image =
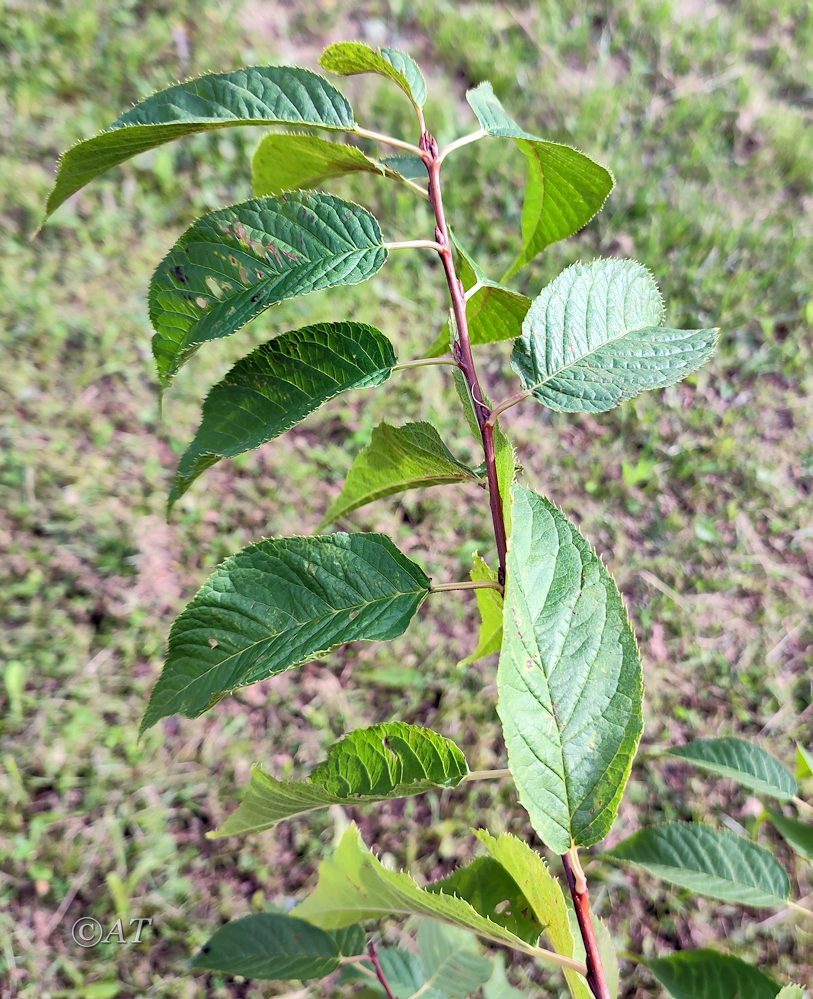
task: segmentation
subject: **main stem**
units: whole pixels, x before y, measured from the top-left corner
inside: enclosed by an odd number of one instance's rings
[[[428,173],[428,195],[436,220],[435,238],[447,281],[457,333],[453,346],[454,358],[467,384],[483,444],[491,514],[499,563],[499,582],[505,584],[507,541],[502,501],[497,473],[492,411],[485,399],[475,365],[467,322],[465,290],[456,273],[452,246],[445,215],[441,190],[441,158],[436,140],[429,132],[421,135],[420,148]],[[611,999],[595,935],[587,886],[582,872],[575,872],[570,855],[565,854],[562,859],[586,954],[587,982],[596,999]]]

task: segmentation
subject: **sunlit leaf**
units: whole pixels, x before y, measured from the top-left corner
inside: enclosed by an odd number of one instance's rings
[[[476,598],[481,622],[478,643],[474,652],[459,662],[459,667],[466,667],[491,654],[499,652],[502,644],[503,612],[503,597],[499,590],[490,588],[476,589]],[[473,567],[470,573],[471,580],[475,582],[496,582],[499,574],[489,566],[480,555],[475,553]]]
[[[342,76],[370,73],[374,73],[393,80],[417,107],[422,107],[426,99],[426,87],[424,78],[418,66],[409,55],[397,49],[387,48],[374,49],[364,43],[351,41],[333,44],[326,48],[320,58],[320,63],[324,69]]]

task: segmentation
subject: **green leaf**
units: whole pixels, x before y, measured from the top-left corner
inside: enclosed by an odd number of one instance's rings
[[[343,927],[331,932],[330,935],[334,940],[341,956],[350,957],[361,955],[366,952],[366,934],[360,925]]]
[[[70,196],[102,173],[136,155],[177,138],[208,130],[249,125],[287,124],[338,130],[355,130],[352,108],[341,93],[319,75],[296,67],[252,67],[227,73],[206,75],[155,93],[120,116],[107,130],[74,146],[62,156],[55,183],[47,201],[46,218]]]
[[[544,927],[544,932],[556,952],[566,957],[583,959],[583,955],[578,955],[568,915],[568,909],[562,889],[558,881],[550,872],[544,860],[522,841],[509,834],[493,837],[484,830],[479,830],[476,834],[492,856],[512,878],[528,902],[536,918]],[[583,977],[570,969],[565,969],[565,975],[570,992],[574,999],[591,999],[591,993]]]
[[[797,819],[787,817],[771,809],[767,809],[771,821],[778,831],[797,854],[808,860],[813,861],[813,825],[801,821]]]
[[[251,545],[224,561],[172,625],[167,658],[142,722],[142,732],[162,718],[177,713],[192,717],[198,716],[231,691],[266,678],[327,653],[339,645],[352,641],[392,639],[402,634],[429,592],[430,582],[420,567],[403,555],[387,537],[379,534],[339,534],[318,537],[271,539]]]
[[[612,826],[642,731],[642,671],[635,638],[616,584],[591,546],[557,507],[542,497],[518,486],[513,487],[513,527],[509,544],[505,598],[503,645],[498,669],[499,711],[504,731],[510,767],[523,805],[528,810],[533,827],[549,848],[562,855],[574,844],[587,846],[603,838]]]
[[[784,800],[794,797],[798,790],[795,779],[779,761],[757,745],[736,737],[722,737],[695,741],[687,745],[670,749],[669,754],[687,761],[702,769],[727,777],[758,793]]]
[[[493,972],[488,982],[484,983],[483,990],[484,999],[525,999],[524,995],[510,984],[506,976],[504,954],[497,953],[493,962]]]
[[[512,529],[513,496],[512,491],[516,479],[517,465],[516,451],[498,421],[494,429],[495,457],[496,471],[498,486],[502,503],[504,521],[507,536],[510,537]]]
[[[492,942],[505,945],[551,963],[557,963],[551,955],[532,946],[493,921],[481,915],[465,900],[453,896],[421,889],[407,873],[388,870],[365,846],[356,825],[351,825],[344,834],[334,854],[320,863],[318,884],[312,894],[294,910],[297,916],[328,930],[353,923],[393,916],[424,916],[467,929]]]
[[[250,916],[227,923],[214,934],[192,961],[192,967],[259,980],[307,980],[324,977],[338,968],[340,961],[339,949],[334,938],[323,930],[295,917],[274,913]]]
[[[342,491],[325,515],[321,527],[326,525],[371,502],[415,488],[478,480],[478,476],[467,466],[456,459],[443,442],[434,426],[427,422],[414,422],[397,427],[384,423],[374,428],[370,442],[357,456],[350,469]]]
[[[355,284],[368,279],[382,267],[387,255],[377,221],[366,209],[328,194],[297,192],[274,198],[255,199],[207,214],[190,227],[158,267],[150,284],[149,303],[150,318],[156,331],[152,345],[162,386],[169,385],[177,371],[202,343],[230,335],[271,306],[285,300],[327,288]]]
[[[397,360],[391,343],[378,329],[360,323],[339,322],[318,324],[287,332],[261,346],[237,363],[219,383],[213,387],[203,405],[202,420],[195,437],[181,459],[169,499],[170,508],[186,491],[197,477],[223,457],[232,457],[262,445],[284,433],[324,403],[345,391],[375,386],[387,380]]]
[[[735,957],[709,949],[682,951],[666,957],[648,960],[647,965],[658,980],[675,999],[776,999],[779,985],[758,969]]]
[[[776,997],[776,999],[805,999],[805,991],[802,985],[790,984],[783,987]]]
[[[776,859],[765,849],[741,836],[697,823],[668,823],[663,825],[642,829],[610,850],[606,855],[622,861],[639,865],[653,875],[700,894],[728,902],[757,907],[781,907],[786,904],[790,890],[788,875]]]
[[[648,389],[662,388],[678,382],[701,366],[712,354],[719,334],[717,329],[681,330],[663,326],[663,304],[655,282],[643,266],[632,260],[600,260],[587,264],[575,264],[563,271],[533,302],[523,324],[522,336],[515,343],[511,363],[525,386],[540,403],[555,411],[601,413]]]
[[[499,652],[502,644],[503,612],[503,596],[497,589],[476,589],[475,594],[481,621],[478,643],[474,652],[458,663],[459,667],[466,667],[491,654]],[[469,575],[473,582],[496,582],[499,574],[489,566],[476,552],[473,557],[474,565]]]
[[[410,999],[423,986],[425,979],[423,968],[418,955],[397,947],[379,947],[376,952],[389,987],[397,999]],[[351,983],[364,983],[369,991],[362,992],[362,996],[385,996],[383,989],[376,979],[369,976],[375,974],[372,964],[365,961],[361,967],[351,965],[345,968],[340,979],[342,984]],[[432,990],[421,994],[422,999],[445,999],[440,993]]]
[[[253,188],[255,196],[260,197],[280,194],[284,192],[317,187],[325,180],[355,172],[365,172],[384,175],[385,170],[383,166],[367,156],[358,147],[331,142],[314,136],[282,134],[269,134],[261,142],[255,152],[252,162]]]
[[[797,743],[796,766],[797,777],[800,781],[813,776],[813,753],[801,745]]]
[[[426,165],[422,159],[416,155],[410,154],[400,154],[383,157],[380,162],[384,167],[398,174],[398,176],[408,180],[420,181],[426,184],[428,180],[428,174]]]
[[[545,140],[526,132],[508,115],[495,95],[490,83],[485,82],[467,93],[467,99],[482,127],[490,136],[513,138],[526,158],[528,172],[522,216],[522,247],[516,259],[507,272],[506,277],[514,275],[550,244],[574,234],[588,223],[601,209],[614,185],[612,174],[605,168],[574,148]]]
[[[307,780],[297,782],[279,781],[256,766],[239,808],[210,838],[247,834],[269,829],[285,819],[333,804],[354,805],[419,794],[434,788],[456,787],[469,771],[464,756],[456,745],[431,730],[399,722],[392,722],[353,732],[330,749],[326,760],[314,769]]]
[[[421,920],[417,935],[419,954],[425,977],[424,988],[428,990],[433,989],[450,999],[465,999],[489,979],[492,971],[491,962],[477,951],[475,938],[466,930],[429,920]]]
[[[341,42],[326,47],[320,58],[320,65],[327,70],[341,76],[373,73],[389,78],[395,82],[418,108],[422,107],[426,100],[426,87],[424,78],[418,66],[409,55],[399,50],[391,48],[374,49],[360,42]]]

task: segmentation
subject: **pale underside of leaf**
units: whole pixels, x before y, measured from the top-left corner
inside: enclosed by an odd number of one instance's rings
[[[648,960],[647,965],[661,984],[666,988],[673,999],[776,999],[779,987],[774,981],[757,968],[735,957],[709,949],[683,951],[663,958]]]
[[[285,192],[318,187],[326,180],[356,172],[364,172],[385,175],[385,167],[369,157],[359,147],[332,142],[315,136],[287,134],[269,134],[262,139],[255,152],[252,161],[252,178],[254,195],[258,197],[279,195]]]
[[[797,793],[798,787],[794,778],[778,760],[757,745],[735,737],[724,737],[694,741],[684,746],[672,748],[669,754],[691,763],[700,768],[734,780],[757,793],[785,800],[793,798]]]
[[[354,75],[366,73],[374,73],[390,79],[397,84],[418,109],[422,107],[426,99],[426,87],[424,78],[418,66],[409,55],[397,49],[387,48],[374,49],[364,43],[351,41],[336,43],[325,49],[320,58],[322,67],[338,75]]]
[[[431,920],[421,920],[418,930],[418,949],[425,978],[422,995],[432,989],[451,999],[465,999],[472,994],[490,977],[492,970],[491,962],[476,950],[476,942],[472,934],[462,929]]]

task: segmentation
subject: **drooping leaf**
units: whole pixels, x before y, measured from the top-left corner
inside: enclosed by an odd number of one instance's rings
[[[771,809],[767,809],[771,822],[796,853],[807,860],[813,861],[813,825],[786,816]]]
[[[315,127],[333,130],[354,130],[355,124],[352,109],[344,96],[322,77],[303,68],[283,67],[253,67],[226,73],[206,75],[155,93],[120,116],[107,130],[74,146],[62,156],[54,187],[47,201],[46,218],[70,196],[100,174],[136,155],[177,138],[199,132],[236,126],[282,124]]]
[[[780,986],[757,968],[735,957],[709,949],[699,949],[679,952],[662,958],[648,960],[647,964],[651,971],[674,999],[776,999]]]
[[[172,625],[167,658],[142,722],[142,732],[162,718],[177,713],[192,717],[198,716],[231,691],[266,678],[324,654],[341,644],[361,640],[387,640],[401,635],[429,592],[430,582],[419,566],[404,556],[387,537],[379,534],[337,534],[318,537],[271,539],[251,545],[224,561]]]
[[[340,961],[340,953],[335,939],[323,930],[295,917],[276,913],[267,913],[242,918],[228,923],[215,933],[192,961],[192,967],[259,980],[307,980],[324,977],[338,968]]]
[[[465,999],[489,979],[492,971],[491,962],[477,951],[476,941],[472,934],[462,929],[427,919],[420,922],[417,937],[419,954],[425,978],[423,987],[427,990],[433,989],[450,999]]]
[[[359,147],[332,142],[310,135],[268,134],[259,144],[252,161],[253,190],[256,197],[278,195],[284,192],[317,187],[328,179],[356,172],[365,172],[384,175],[385,170],[382,165],[364,154]]]
[[[591,546],[557,507],[547,500],[519,486],[513,486],[513,527],[509,544],[504,616],[504,636],[498,671],[498,712],[502,721],[510,767],[523,805],[528,810],[533,826],[548,847],[561,855],[574,844],[587,846],[603,838],[612,826],[642,731],[642,671],[636,643],[618,588]]]
[[[498,924],[480,914],[465,900],[441,893],[434,893],[420,888],[407,873],[388,870],[365,846],[356,826],[351,825],[344,834],[334,854],[320,863],[318,884],[312,894],[294,910],[297,916],[327,930],[354,923],[391,916],[424,916],[472,931],[484,938],[513,948],[553,964],[559,963],[553,955],[530,945]]]
[[[734,780],[757,793],[784,800],[792,798],[798,791],[795,779],[779,761],[755,744],[736,737],[724,737],[700,740],[669,750],[670,755],[681,758],[700,768]]]
[[[783,907],[789,896],[790,886],[787,872],[768,851],[744,837],[697,823],[667,823],[663,825],[642,829],[607,852],[607,856],[641,866],[653,875],[700,894],[728,902],[757,907]]]
[[[359,42],[342,42],[327,46],[320,58],[320,63],[323,68],[338,75],[346,76],[368,73],[374,73],[393,80],[410,99],[416,107],[422,107],[426,99],[426,87],[424,78],[418,66],[409,55],[397,49],[387,48],[374,49],[367,45]]]
[[[416,488],[478,480],[478,476],[470,468],[456,459],[443,442],[434,426],[427,422],[414,422],[397,427],[384,423],[374,428],[370,442],[357,456],[350,469],[342,491],[333,503],[322,521],[322,527],[344,517],[352,511],[379,499]]]
[[[499,652],[502,642],[503,596],[498,589],[484,588],[476,590],[476,599],[481,621],[478,643],[474,652],[459,662],[460,667],[469,666],[488,655]],[[474,565],[469,575],[473,582],[496,582],[499,574],[489,566],[476,552],[473,559]]]
[[[562,889],[558,881],[550,872],[544,860],[521,840],[509,834],[493,837],[484,830],[479,830],[476,834],[492,856],[511,877],[527,900],[538,922],[543,925],[543,930],[555,951],[565,957],[583,959],[583,955],[578,955],[568,915],[568,909]],[[565,975],[572,999],[591,999],[591,993],[584,978],[570,969],[565,969]]]
[[[522,246],[516,259],[507,272],[506,278],[515,274],[550,244],[572,235],[588,223],[601,209],[614,185],[612,174],[605,168],[574,148],[545,140],[526,132],[508,115],[495,95],[490,83],[486,82],[467,92],[467,99],[482,127],[490,136],[512,138],[525,156],[528,170],[522,216]]]
[[[807,749],[800,744],[797,744],[796,766],[797,778],[803,780],[813,776],[813,752]]]
[[[453,742],[428,729],[399,722],[392,722],[353,732],[330,749],[326,761],[318,765],[305,781],[279,781],[256,766],[239,808],[216,832],[208,835],[212,838],[253,833],[269,829],[285,819],[333,804],[355,805],[418,794],[434,788],[456,787],[468,772],[465,756]]]
[[[203,405],[202,420],[195,437],[181,459],[169,499],[170,507],[183,495],[197,477],[223,457],[231,457],[260,446],[287,431],[324,403],[345,391],[379,385],[388,378],[396,361],[392,344],[378,329],[360,323],[339,322],[318,324],[287,332],[259,347],[237,363],[219,383],[213,387]]]
[[[611,999],[617,999],[620,993],[620,969],[615,945],[609,930],[603,920],[593,915],[593,924],[596,937],[599,955],[605,975],[605,978]],[[568,910],[568,916],[575,943],[574,956],[585,960],[585,950],[575,911],[569,905]]]
[[[332,287],[356,284],[373,276],[388,257],[377,221],[366,209],[328,194],[297,192],[275,197],[255,199],[207,214],[186,231],[156,270],[150,285],[149,312],[154,329],[153,348],[162,385],[166,387],[200,344],[232,334],[270,306],[291,298]]]
[[[504,954],[497,953],[493,962],[493,972],[488,982],[484,983],[483,990],[484,999],[525,999],[524,994],[510,984],[506,975]]]
[[[675,384],[705,363],[715,348],[718,334],[717,329],[681,330],[663,326],[663,305],[657,286],[648,271],[635,261],[610,259],[572,265],[551,282],[534,301],[525,318],[521,337],[515,343],[511,363],[525,386],[540,403],[555,411],[601,413],[644,391]]]

